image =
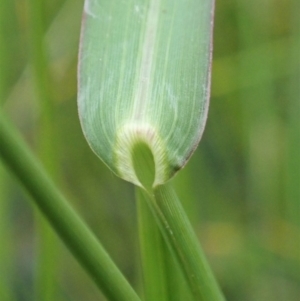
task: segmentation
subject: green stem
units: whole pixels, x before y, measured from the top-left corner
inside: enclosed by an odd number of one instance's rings
[[[35,298],[37,301],[41,300],[46,301],[58,300],[58,295],[56,291],[57,285],[57,273],[59,262],[57,239],[50,226],[47,222],[44,217],[40,215],[40,212],[36,212],[35,217],[36,226],[36,230],[38,238],[37,255],[37,268],[35,278]]]
[[[12,242],[11,223],[9,219],[9,207],[7,185],[7,180],[5,172],[1,161],[0,163],[0,181],[1,185],[0,194],[0,240],[2,243],[2,247],[0,247],[0,295],[2,301],[10,301],[14,300],[11,281],[12,279],[12,271],[13,253]]]
[[[188,301],[193,300],[183,274],[177,261],[175,255],[163,238],[154,216],[149,207],[149,203],[151,200],[146,192],[137,186],[136,190],[137,200],[141,250],[144,275],[145,290],[146,300],[157,300],[162,301],[166,300],[173,301]]]
[[[80,263],[86,270],[107,298],[112,301],[139,301],[140,299],[98,241],[94,235],[83,222],[61,194],[56,188],[53,183],[44,172],[24,143],[4,117],[0,111],[0,156],[10,169],[31,195],[34,202],[48,220],[54,229]]]
[[[167,282],[169,294],[171,297],[170,301],[193,301],[195,300],[193,296],[184,274],[183,273],[175,254],[173,250],[169,250],[169,251],[165,257],[165,264],[167,268],[168,274],[168,280]]]
[[[11,301],[15,300],[12,289],[13,267],[13,262],[14,254],[12,246],[13,239],[11,222],[9,218],[10,214],[10,204],[8,196],[8,180],[2,162],[0,162],[0,240],[1,244],[0,251],[0,295],[2,301]],[[8,78],[7,74],[9,69],[9,65],[8,46],[7,39],[10,34],[9,27],[12,17],[11,19],[10,11],[11,1],[7,0],[5,1],[1,1],[0,18],[0,92],[0,107],[5,96],[8,85]]]
[[[58,162],[55,149],[54,108],[53,94],[51,82],[51,78],[44,39],[45,32],[43,18],[44,2],[39,0],[28,0],[29,10],[29,34],[31,57],[33,71],[33,75],[36,92],[40,107],[39,145],[39,151],[42,162],[50,176],[57,180],[58,168]],[[56,284],[58,264],[58,248],[56,238],[51,228],[38,213],[36,216],[36,225],[38,240],[38,249],[36,279],[35,283],[36,295],[36,300],[48,301],[57,300],[56,288]]]
[[[137,142],[132,149],[132,158],[134,167],[137,177],[144,188],[138,191],[143,192],[141,200],[146,201],[156,220],[160,228],[162,234],[171,251],[170,256],[175,255],[189,284],[196,301],[223,301],[224,298],[215,280],[211,270],[199,245],[198,240],[186,215],[182,206],[175,193],[168,184],[159,186],[153,190],[152,185],[154,181],[155,171],[154,159],[151,151],[147,145],[142,142]],[[144,248],[149,247],[147,256],[156,256],[160,253],[155,254],[155,251],[151,245],[157,243],[151,235],[150,223],[145,219],[140,221],[140,225],[150,232],[141,234],[147,237],[143,237]],[[157,285],[154,278],[153,267],[151,271],[151,262],[146,263],[150,266],[146,273],[149,272],[153,285]],[[150,220],[149,213],[146,213],[146,208],[139,208],[145,211],[139,211],[142,215]],[[170,267],[164,269],[176,271],[176,265],[169,260]],[[179,290],[173,286],[173,295],[178,295]],[[172,290],[171,280],[166,285]],[[167,279],[174,279],[172,275],[168,274]],[[146,258],[148,261],[152,259]],[[177,279],[178,275],[174,275]],[[187,300],[186,296],[183,300]]]
[[[169,184],[165,184],[156,188],[149,203],[156,216],[161,228],[162,233],[169,244],[174,251],[189,283],[194,296],[195,300],[200,301],[218,301],[225,300],[218,286],[207,261],[203,252],[199,244],[198,239],[193,230],[187,218],[180,202]]]
[[[147,196],[142,189],[137,187],[136,192],[137,205],[140,243],[141,255],[143,271],[145,300],[149,301],[153,300],[166,301],[170,300],[168,296],[167,285],[167,273],[165,261],[166,245],[162,237],[159,229],[149,208],[146,200]]]

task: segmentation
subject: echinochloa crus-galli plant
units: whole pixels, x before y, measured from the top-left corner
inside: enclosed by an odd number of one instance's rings
[[[136,185],[143,196],[140,201],[145,201],[150,209],[168,247],[174,255],[195,299],[205,301],[224,300],[201,250],[196,237],[175,194],[167,182],[184,166],[199,143],[206,121],[209,101],[211,54],[214,0],[151,0],[129,1],[103,0],[85,0],[80,48],[79,63],[78,103],[80,120],[84,134],[91,148],[96,154],[116,175]]]

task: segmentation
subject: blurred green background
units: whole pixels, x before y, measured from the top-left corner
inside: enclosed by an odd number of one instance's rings
[[[296,0],[228,0],[216,2],[211,102],[207,126],[199,147],[185,169],[176,176],[173,183],[188,214],[228,301],[288,300],[297,301],[300,295],[300,16],[300,2]],[[6,113],[18,127],[32,150],[45,166],[63,192],[100,239],[105,247],[133,285],[139,290],[141,285],[135,204],[133,186],[115,177],[88,147],[80,128],[76,104],[76,69],[83,0],[0,0],[0,101]],[[55,276],[43,282],[49,284],[53,300],[60,301],[70,300],[77,301],[104,300],[95,286],[62,243],[47,230],[19,184],[4,167],[0,164],[0,301],[41,301],[41,273]],[[33,62],[39,58],[39,46],[35,44],[35,34],[42,36],[48,65],[45,77],[37,77]],[[40,20],[33,20],[34,8],[41,6]],[[39,89],[38,85],[44,85],[44,90]],[[40,57],[40,67],[44,63]]]

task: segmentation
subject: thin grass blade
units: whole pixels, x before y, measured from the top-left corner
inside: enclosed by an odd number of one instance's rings
[[[0,111],[0,157],[7,166],[22,184],[32,197],[33,202],[40,210],[63,241],[102,291],[108,300],[113,301],[140,301],[140,299],[94,235],[57,189],[53,183],[45,173],[14,129]]]

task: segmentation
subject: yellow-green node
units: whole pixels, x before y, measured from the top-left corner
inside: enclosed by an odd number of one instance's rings
[[[153,182],[153,187],[165,183],[168,179],[168,164],[165,149],[161,140],[155,128],[147,124],[137,124],[131,123],[129,124],[125,124],[117,133],[116,143],[114,148],[115,152],[116,164],[117,170],[120,177],[137,185],[142,187],[143,185],[137,175],[133,159],[134,148],[139,144],[143,144],[148,147],[152,154],[155,167],[155,174]]]

